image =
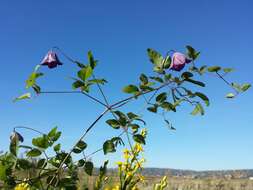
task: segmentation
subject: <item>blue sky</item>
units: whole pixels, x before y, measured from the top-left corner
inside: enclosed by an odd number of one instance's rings
[[[252,23],[253,17],[252,8],[253,4],[252,0],[234,1],[225,0],[163,1],[95,1],[31,1],[0,1],[0,43],[1,67],[0,84],[1,88],[0,99],[0,141],[1,149],[8,150],[9,136],[14,126],[21,125],[32,127],[45,132],[56,125],[63,133],[62,141],[64,147],[67,151],[82,132],[103,109],[80,95],[48,95],[37,97],[30,101],[13,103],[12,99],[25,91],[24,82],[29,74],[51,47],[57,45],[70,55],[85,62],[87,50],[92,50],[95,56],[100,62],[97,72],[98,76],[105,77],[109,82],[104,88],[111,102],[126,96],[121,93],[121,88],[128,83],[134,83],[141,72],[148,73],[152,70],[145,51],[149,47],[154,48],[164,53],[170,49],[184,50],[184,46],[190,44],[202,52],[198,64],[217,65],[235,68],[236,72],[230,75],[229,79],[241,83],[246,82],[253,83],[252,75],[253,27]],[[223,97],[230,89],[217,79],[212,77],[204,79],[208,82],[207,88],[203,91],[208,93],[212,105],[206,110],[206,115],[194,117],[189,114],[190,109],[181,110],[176,114],[169,115],[177,130],[176,132],[169,131],[158,117],[148,113],[144,116],[148,123],[149,135],[145,153],[147,161],[146,166],[203,170],[208,169],[235,169],[252,168],[253,158],[252,148],[253,144],[252,89],[233,100],[228,100]],[[65,64],[61,68],[54,70],[43,69],[47,74],[40,83],[44,89],[50,90],[63,89],[70,89],[71,81],[66,77],[73,76],[76,70],[65,59],[60,57]],[[88,152],[101,147],[103,140],[111,137],[116,133],[101,121],[87,138],[89,146]],[[111,159],[111,167],[120,155],[120,150],[118,154],[106,156],[99,154],[92,159],[98,165],[107,158]],[[35,134],[25,131],[20,131],[25,137],[27,144]],[[137,110],[138,106],[131,105],[127,108]]]

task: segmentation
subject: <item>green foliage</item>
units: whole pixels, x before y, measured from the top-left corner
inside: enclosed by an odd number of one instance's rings
[[[104,142],[103,147],[104,154],[116,152],[115,146],[113,142],[114,141],[108,140]]]
[[[73,148],[73,152],[78,154],[85,150],[87,147],[87,143],[83,142],[85,141],[80,140],[76,145],[74,149]]]
[[[85,162],[84,169],[85,171],[88,175],[92,175],[93,169],[94,167],[92,162],[90,161],[86,161],[88,162]]]
[[[133,135],[133,137],[134,141],[138,143],[146,145],[144,144],[146,144],[145,139],[141,134],[137,134]]]
[[[37,157],[41,155],[43,153],[38,149],[35,148],[31,150],[26,153],[27,157]]]
[[[138,87],[134,85],[129,85],[123,88],[123,92],[127,93],[134,94],[138,93],[139,91]]]
[[[31,98],[31,94],[30,93],[26,93],[24,94],[23,94],[13,100],[15,102],[19,100],[30,99]]]
[[[194,110],[190,113],[193,115],[195,115],[199,114],[204,115],[204,110],[201,104],[199,103],[198,102],[195,106]]]
[[[210,72],[217,72],[222,69],[220,68],[222,67],[216,66],[211,66],[213,67],[209,67],[208,70]]]
[[[188,45],[186,46],[187,50],[187,53],[188,57],[194,60],[196,60],[200,54],[200,52],[198,52],[192,47]]]

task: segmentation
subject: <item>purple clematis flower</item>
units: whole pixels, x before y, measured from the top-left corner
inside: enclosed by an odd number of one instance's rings
[[[23,139],[22,135],[15,131],[13,131],[10,137],[11,142],[12,141],[16,141],[17,140],[21,142],[25,141],[24,140],[24,137]]]
[[[172,59],[170,67],[171,70],[180,71],[185,67],[185,64],[187,64],[191,62],[191,60],[189,59],[183,54],[179,52],[175,52],[172,56]]]
[[[53,68],[57,67],[57,65],[62,65],[62,63],[60,62],[56,53],[52,51],[49,51],[44,58],[41,63],[41,65],[48,66],[48,68],[52,69]]]

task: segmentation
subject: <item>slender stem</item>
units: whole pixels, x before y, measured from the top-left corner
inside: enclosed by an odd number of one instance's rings
[[[76,61],[70,57],[58,47],[56,46],[55,46],[51,49],[57,49],[65,58],[71,62],[76,63]]]
[[[107,107],[107,105],[102,102],[98,99],[90,95],[89,94],[82,91],[41,91],[40,94],[82,94],[86,96],[96,102],[104,106],[105,107]]]
[[[108,107],[109,105],[109,103],[104,93],[100,84],[98,83],[96,83],[97,86],[104,100],[107,105]],[[92,74],[93,79],[96,79],[94,74]]]
[[[95,125],[109,110],[108,108],[106,109],[104,110],[106,111],[103,111],[91,125],[87,128],[85,132],[74,145],[67,155],[65,157],[61,162],[55,173],[54,177],[51,179],[48,185],[48,189],[50,184],[51,186],[51,184],[62,167],[65,162],[69,157],[80,140],[81,141],[87,134]]]
[[[19,128],[20,129],[25,129],[33,131],[38,133],[42,135],[46,135],[44,133],[32,128],[24,126],[17,126],[13,128],[15,129],[14,130]]]
[[[103,150],[103,148],[99,148],[101,149],[98,149],[95,151],[86,156],[86,159],[101,151]],[[117,137],[121,137],[125,132],[125,129],[124,131],[120,133]]]
[[[162,85],[158,87],[148,91],[135,95],[129,97],[119,101],[111,105],[111,108],[114,108],[120,104],[121,104],[128,101],[132,100],[134,98],[138,97],[142,95],[144,95],[157,90],[157,91],[166,86],[170,84],[170,82],[166,82],[168,83],[165,83]]]
[[[222,79],[226,84],[234,89],[237,94],[239,94],[239,91],[233,87],[233,85],[226,80],[218,71],[216,73],[220,79]]]

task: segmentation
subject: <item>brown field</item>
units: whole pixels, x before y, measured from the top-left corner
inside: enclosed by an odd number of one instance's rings
[[[186,179],[182,177],[178,178],[174,177],[169,177],[168,180],[168,185],[167,190],[253,190],[253,180],[245,179]],[[156,176],[152,177],[150,176],[145,178],[145,182],[138,188],[145,190],[152,190],[153,188],[153,184],[159,181],[161,177]],[[79,183],[79,187],[87,187],[87,186],[83,184],[88,184],[88,188],[92,190],[92,187],[94,183],[95,177],[89,177],[85,175],[81,177],[81,181]],[[113,184],[117,183],[117,179],[115,177],[111,177],[108,181],[106,186],[109,190],[113,185]]]

